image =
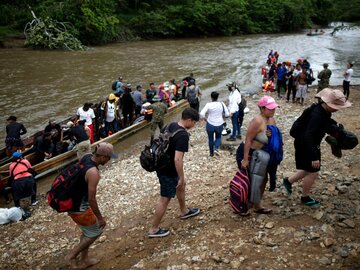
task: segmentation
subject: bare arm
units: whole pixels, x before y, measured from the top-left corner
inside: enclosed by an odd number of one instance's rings
[[[87,181],[88,185],[88,200],[91,208],[97,218],[99,227],[101,228],[105,227],[106,223],[99,209],[96,197],[97,186],[100,179],[100,175],[98,170],[95,167],[90,169],[86,172],[85,179]]]
[[[244,168],[248,167],[249,163],[249,155],[250,149],[254,139],[259,132],[261,127],[261,120],[256,117],[253,119],[252,119],[249,125],[246,136],[244,148],[244,154],[243,159],[241,163]]]
[[[184,189],[186,184],[184,176],[183,163],[184,152],[179,151],[175,151],[175,158],[174,156],[175,167],[179,177],[179,181],[177,187],[177,188],[182,189]]]

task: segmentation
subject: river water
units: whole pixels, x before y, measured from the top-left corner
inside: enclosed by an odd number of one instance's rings
[[[261,82],[260,67],[265,63],[269,48],[278,51],[280,55],[280,61],[289,61],[294,62],[299,58],[308,59],[315,75],[322,69],[322,63],[327,62],[333,73],[330,83],[334,85],[341,85],[347,61],[355,61],[352,84],[360,84],[360,73],[356,63],[360,63],[360,30],[345,31],[333,36],[329,35],[332,29],[326,29],[326,35],[307,37],[304,32],[291,34],[263,35],[249,35],[234,37],[146,41],[113,44],[94,48],[84,52],[74,52],[21,49],[0,49],[0,131],[0,145],[4,145],[6,119],[10,115],[15,115],[27,128],[29,134],[43,128],[50,119],[61,120],[73,114],[85,102],[95,102],[112,92],[111,87],[112,81],[120,75],[134,86],[140,83],[146,88],[151,81],[159,84],[174,78],[180,80],[192,72],[205,94],[203,100],[207,101],[210,91],[217,90],[222,93],[220,99],[225,99],[227,94],[225,84],[230,81],[236,80],[242,91],[252,93],[259,91]]]

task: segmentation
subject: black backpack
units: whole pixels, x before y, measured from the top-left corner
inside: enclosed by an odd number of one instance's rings
[[[78,209],[80,206],[82,198],[86,195],[87,190],[86,185],[87,185],[84,179],[84,168],[87,166],[81,162],[77,162],[66,169],[59,174],[53,182],[50,189],[47,193],[47,199],[48,203],[52,208],[58,212],[65,212]]]
[[[197,91],[198,89],[196,85],[194,88],[195,89],[188,88],[188,94],[187,92],[188,97],[187,98],[189,103],[193,105],[193,104],[197,104],[199,101],[197,95]]]
[[[117,80],[113,82],[112,85],[112,90],[114,90],[114,92],[117,88],[117,85],[118,81]]]
[[[140,164],[146,171],[151,172],[161,169],[168,165],[170,162],[170,156],[168,152],[169,142],[170,144],[170,139],[178,133],[182,131],[186,131],[182,129],[179,129],[173,132],[170,132],[167,125],[164,130],[164,131],[159,134],[159,136],[152,141],[151,145],[146,145],[140,156]]]
[[[312,112],[316,105],[317,104],[312,104],[312,105],[304,110],[300,117],[297,118],[293,124],[290,130],[290,135],[294,138],[296,138],[302,135],[302,133],[306,127],[308,123],[310,116],[311,112]]]

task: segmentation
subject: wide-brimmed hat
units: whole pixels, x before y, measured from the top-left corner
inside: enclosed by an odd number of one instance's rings
[[[115,100],[116,98],[116,97],[112,92],[110,95],[109,93],[108,100]]]
[[[155,95],[152,100],[155,102],[157,101],[161,101],[161,98],[157,95]]]
[[[350,107],[352,105],[346,98],[342,91],[337,89],[324,88],[323,90],[318,93],[315,97],[319,98],[330,107],[333,109],[338,110],[344,108]]]
[[[263,96],[258,102],[258,106],[260,107],[264,107],[270,110],[272,110],[278,107],[279,106],[276,102],[273,97],[267,96]]]

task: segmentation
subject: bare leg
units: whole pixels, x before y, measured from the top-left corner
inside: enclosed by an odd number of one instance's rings
[[[178,201],[180,209],[181,215],[187,214],[188,210],[186,206],[185,199],[185,186],[184,189],[177,188],[176,193],[176,194]]]
[[[296,182],[300,180],[306,176],[307,176],[308,172],[307,172],[303,170],[297,170],[297,172],[292,176],[288,178],[288,180],[291,184],[292,183]]]
[[[315,181],[318,176],[318,172],[313,172],[315,173],[308,173],[305,177],[303,181],[303,197],[305,197],[309,196],[311,188],[313,185]]]
[[[160,197],[158,203],[155,208],[155,212],[152,224],[152,226],[149,231],[150,234],[155,233],[158,231],[160,223],[166,211],[168,205],[171,199],[172,198],[164,197]]]
[[[73,269],[84,269],[87,267],[83,260],[85,255],[87,258],[88,250],[91,245],[98,237],[90,238],[86,237],[82,235],[80,239],[80,243],[72,250],[70,251],[68,255],[65,256],[65,261],[67,261]],[[81,253],[82,253],[81,258],[82,260],[78,266],[76,262],[76,257]]]

